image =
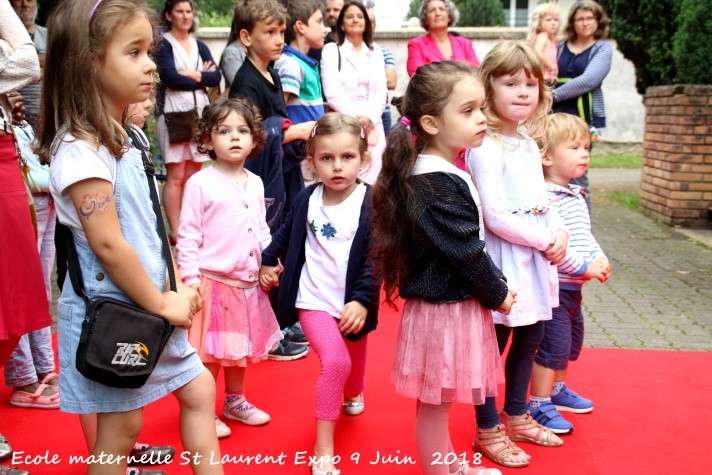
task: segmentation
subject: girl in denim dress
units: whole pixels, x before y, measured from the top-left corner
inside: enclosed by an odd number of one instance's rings
[[[122,119],[129,105],[146,100],[152,90],[156,67],[149,55],[153,44],[154,15],[141,0],[75,0],[59,5],[50,19],[41,120],[38,133],[39,157],[50,164],[50,190],[57,204],[58,219],[73,233],[86,293],[90,299],[109,297],[133,303],[164,318],[176,327],[147,383],[138,389],[108,387],[85,378],[76,369],[75,356],[86,305],[67,282],[58,303],[58,326],[61,410],[81,414],[97,413],[96,438],[92,455],[128,456],[142,427],[142,407],[173,391],[179,403],[182,440],[186,451],[216,460],[220,458],[213,417],[215,390],[212,379],[186,340],[193,313],[201,307],[201,299],[195,291],[178,282],[177,292],[166,291],[166,264],[160,253],[161,240],[156,232],[156,218],[150,205],[149,190],[140,150],[132,148],[122,126]],[[125,473],[127,458],[120,458],[112,465],[90,464],[89,473]],[[223,473],[221,465],[205,464],[192,465],[193,473]]]

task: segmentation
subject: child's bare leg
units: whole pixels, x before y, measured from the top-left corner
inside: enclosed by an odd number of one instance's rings
[[[180,423],[181,439],[186,451],[191,452],[191,467],[194,474],[223,474],[222,466],[219,462],[221,458],[220,449],[218,442],[215,424],[215,385],[209,371],[205,370],[196,378],[181,388],[177,389],[174,393],[180,405]]]
[[[97,436],[97,416],[94,412],[90,414],[80,414],[79,416],[80,422],[84,436],[87,447],[87,451],[91,454],[95,445]]]
[[[541,365],[535,362],[533,365],[531,384],[531,396],[538,397],[550,397],[552,392],[556,371]]]
[[[233,393],[235,394],[244,392],[244,383],[246,367],[236,366],[224,367],[225,383],[225,389],[226,393]]]
[[[221,366],[222,365],[220,365],[216,363],[204,363],[204,365],[209,371],[212,375],[215,382],[217,382],[217,380]]]
[[[334,459],[334,433],[336,424],[336,420],[326,420],[316,418],[316,440],[314,448],[314,455],[316,459],[316,463],[317,469],[327,472],[331,470],[335,469]]]
[[[95,457],[103,457],[103,464],[100,459],[95,463],[90,465],[87,474],[92,475],[124,475],[127,467],[127,459],[140,431],[143,417],[143,408],[125,412],[101,413],[96,414],[96,440],[92,452]],[[111,455],[113,460],[107,459]]]
[[[554,376],[553,383],[564,382],[566,378],[567,372],[567,367],[566,367],[562,370],[556,370]]]

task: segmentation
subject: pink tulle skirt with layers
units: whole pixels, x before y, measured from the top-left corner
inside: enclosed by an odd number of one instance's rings
[[[196,349],[203,363],[215,363],[225,366],[246,366],[247,360],[254,362],[266,359],[268,353],[283,337],[266,293],[259,287],[246,289],[230,285],[202,276],[204,298],[202,310],[194,315],[192,325],[189,331],[189,341]]]
[[[485,397],[496,396],[498,386],[504,379],[491,312],[483,307],[474,299],[453,303],[436,304],[416,299],[406,301],[399,331],[392,375],[392,379],[397,393],[434,405],[446,402],[458,402],[478,405],[484,403]]]

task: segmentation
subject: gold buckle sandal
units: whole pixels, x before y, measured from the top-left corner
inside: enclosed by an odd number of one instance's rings
[[[474,450],[480,452],[495,463],[512,468],[518,468],[528,466],[530,462],[528,460],[524,462],[513,462],[509,460],[512,455],[527,454],[509,439],[505,433],[505,426],[500,424],[493,429],[477,429],[476,437],[472,444]],[[491,446],[502,445],[496,449]]]
[[[512,441],[525,441],[547,447],[558,447],[563,445],[563,441],[548,428],[535,421],[531,416],[529,411],[520,416],[509,416],[506,412],[502,411],[500,417],[504,422],[506,434]],[[537,429],[537,433],[533,437],[525,434],[533,429]]]

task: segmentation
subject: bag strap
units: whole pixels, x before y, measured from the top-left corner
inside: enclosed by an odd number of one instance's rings
[[[154,213],[156,216],[156,228],[162,243],[162,254],[165,261],[169,277],[170,289],[175,292],[176,290],[176,279],[173,264],[173,260],[171,255],[157,193],[154,177],[155,169],[152,162],[148,156],[147,149],[147,144],[142,143],[138,135],[131,127],[127,127],[127,132],[134,146],[141,151]],[[68,272],[72,286],[76,294],[80,296],[88,306],[90,302],[89,298],[84,289],[84,284],[73,235],[69,227],[58,223],[56,232],[63,233],[67,246]]]
[[[593,125],[593,103],[592,94],[590,91],[583,94],[577,98],[577,109],[579,117],[585,122],[589,125]],[[557,78],[557,82],[561,85],[565,84],[573,80],[573,78]]]

